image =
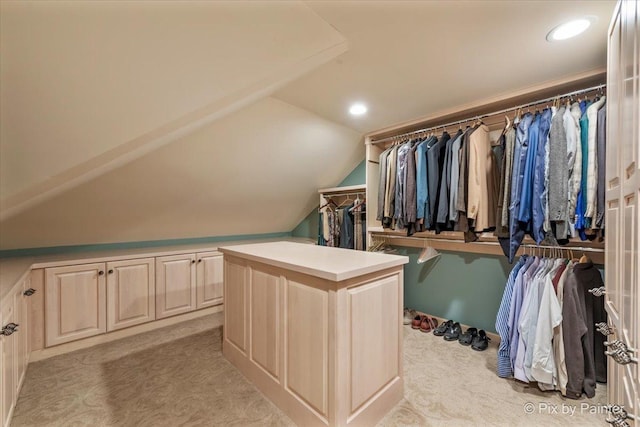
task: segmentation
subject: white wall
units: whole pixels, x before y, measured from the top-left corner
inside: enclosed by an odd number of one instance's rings
[[[46,201],[0,223],[0,249],[4,249],[151,240],[290,231],[317,203],[317,189],[334,185],[347,175],[364,157],[364,145],[359,133],[274,98],[267,98],[213,123],[202,129],[134,161]]]

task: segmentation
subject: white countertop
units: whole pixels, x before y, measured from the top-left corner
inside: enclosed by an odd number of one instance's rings
[[[389,268],[403,265],[409,262],[409,258],[405,256],[392,255],[380,253],[302,244],[293,242],[281,241],[275,242],[252,244],[244,244],[228,247],[219,247],[220,252],[282,268],[338,282]]]
[[[152,247],[129,249],[122,249],[68,253],[38,256],[14,257],[0,259],[0,300],[4,298],[17,283],[22,280],[31,269],[53,267],[72,264],[81,264],[147,257],[151,257],[178,254],[215,251],[221,246],[229,246],[241,244],[279,240],[285,240],[301,242],[297,244],[311,246],[312,240],[300,238],[272,238],[266,239],[246,240],[178,245]]]

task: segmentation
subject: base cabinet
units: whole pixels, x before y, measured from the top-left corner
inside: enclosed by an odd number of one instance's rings
[[[15,286],[13,290],[0,302],[0,360],[0,426],[8,427],[26,372],[29,355],[28,346],[29,341],[27,323],[28,312],[26,307],[29,294],[24,292],[30,288],[28,278]]]
[[[45,282],[46,300],[45,304],[46,334],[46,346],[52,346],[100,334],[106,332],[106,286],[105,263],[88,264],[49,268],[45,269]]]

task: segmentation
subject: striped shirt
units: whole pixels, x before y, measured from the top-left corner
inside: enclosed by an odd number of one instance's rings
[[[504,378],[511,377],[513,373],[510,360],[510,347],[509,343],[510,335],[509,315],[512,296],[517,275],[519,271],[526,262],[526,256],[522,256],[512,270],[508,278],[496,319],[496,330],[500,336],[500,342],[497,359],[497,372],[499,377]]]

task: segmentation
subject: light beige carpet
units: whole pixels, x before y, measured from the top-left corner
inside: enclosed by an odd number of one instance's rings
[[[30,364],[11,426],[293,426],[292,421],[270,402],[229,363],[221,355],[221,314],[216,314],[121,340]],[[380,426],[458,426],[603,425],[605,414],[590,414],[606,401],[606,388],[599,384],[595,399],[576,401],[564,399],[556,392],[542,393],[535,388],[510,380],[499,379],[495,374],[496,352],[495,345],[482,353],[405,326],[405,398],[381,421]],[[575,408],[574,415],[567,414]]]

